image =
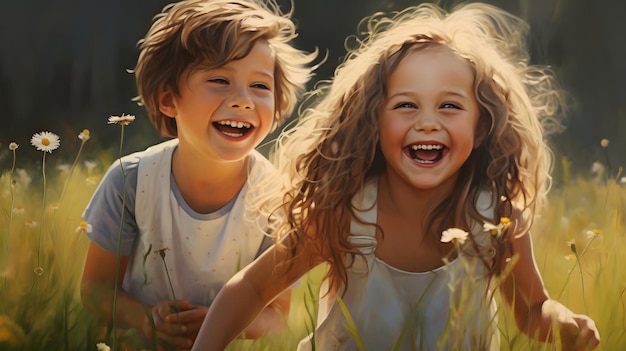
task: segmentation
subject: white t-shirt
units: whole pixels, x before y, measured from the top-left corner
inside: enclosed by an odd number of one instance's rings
[[[223,208],[208,214],[201,214],[192,210],[184,200],[171,174],[171,162],[173,153],[179,141],[175,139],[151,147],[144,151],[122,158],[123,173],[118,160],[111,166],[92,198],[84,213],[85,220],[92,225],[93,231],[89,235],[91,240],[109,252],[117,254],[122,206],[123,182],[126,177],[126,201],[122,226],[121,255],[130,257],[123,283],[124,290],[145,303],[153,304],[161,300],[174,298],[208,306],[219,291],[232,275],[256,258],[272,241],[251,218],[257,218],[246,205],[246,196],[261,177],[275,176],[275,169],[268,160],[256,151],[251,152],[248,180],[237,196]],[[157,250],[164,250],[165,258],[161,257]]]
[[[342,300],[355,324],[358,336],[367,350],[497,350],[499,341],[495,332],[494,303],[485,296],[487,286],[485,266],[475,257],[460,256],[448,264],[428,272],[409,272],[398,269],[375,257],[376,239],[374,226],[362,224],[352,220],[350,241],[366,246],[361,249],[366,259],[358,257],[348,272],[348,285]],[[312,337],[315,342],[315,349],[327,351],[334,350],[358,350],[356,340],[347,329],[347,319],[333,294],[325,294],[328,286],[325,281],[320,290],[320,296],[317,326],[315,333],[301,341],[298,347],[299,351],[310,350]],[[358,214],[365,223],[377,223],[377,213],[378,179],[368,181],[363,191],[353,199]],[[488,194],[482,195],[479,203],[485,203],[483,210],[489,212]],[[476,228],[472,231],[481,242],[482,228]],[[481,249],[482,254],[492,253],[487,246]]]

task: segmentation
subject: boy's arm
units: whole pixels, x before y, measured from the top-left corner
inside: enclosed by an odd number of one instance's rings
[[[288,288],[303,275],[319,263],[311,251],[300,245],[297,256],[288,263],[290,256],[287,250],[280,249],[274,246],[268,250],[256,260],[232,277],[219,293],[211,306],[192,349],[204,351],[218,350],[222,351],[251,323],[260,312],[282,292]]]
[[[599,343],[599,335],[594,323],[589,317],[575,314],[557,301],[550,299],[546,291],[534,258],[530,232],[525,235],[512,239],[513,254],[518,257],[512,272],[502,283],[500,290],[505,301],[512,306],[518,328],[531,337],[537,337],[542,341],[552,341],[554,337],[553,331],[555,326],[559,328],[560,336],[565,350],[589,350],[595,348]]]
[[[116,320],[125,327],[130,327],[139,330],[151,340],[156,336],[160,343],[165,343],[171,345],[184,345],[189,347],[193,340],[185,334],[185,330],[181,330],[179,323],[161,323],[160,315],[169,314],[170,306],[176,303],[172,301],[162,301],[154,306],[143,303],[126,292],[122,288],[123,277],[128,263],[128,256],[121,256],[116,301]],[[81,290],[81,297],[86,307],[103,315],[107,320],[111,320],[113,314],[112,304],[113,298],[117,256],[105,250],[92,242],[89,247],[83,272]],[[155,327],[150,320],[150,316],[155,320]]]
[[[108,252],[96,244],[91,241],[88,251],[82,277],[81,294],[82,299],[86,306],[103,314],[104,318],[108,319],[112,319],[112,305],[114,289],[114,283],[116,272],[116,264],[117,256]],[[117,306],[117,320],[128,326],[141,330],[141,326],[143,322],[143,316],[150,310],[151,306],[144,304],[132,297],[122,289],[122,285],[124,274],[129,258],[127,255],[120,257],[120,263],[118,279]]]

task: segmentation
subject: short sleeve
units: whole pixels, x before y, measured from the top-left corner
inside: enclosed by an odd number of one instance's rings
[[[129,257],[134,242],[138,232],[138,228],[135,217],[135,198],[137,183],[137,174],[139,157],[134,154],[122,158],[120,165],[120,160],[116,160],[109,168],[94,193],[83,213],[83,219],[92,226],[92,232],[87,234],[94,243],[111,253],[117,254],[120,235],[120,222],[121,224],[121,248],[120,255]]]

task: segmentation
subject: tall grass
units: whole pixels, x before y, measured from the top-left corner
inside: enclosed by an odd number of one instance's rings
[[[101,156],[97,167],[87,167],[83,161],[73,164],[71,173],[60,171],[54,154],[48,158],[48,180],[45,190],[42,186],[38,168],[20,170],[19,149],[16,169],[12,167],[12,150],[1,151],[0,202],[0,350],[96,350],[96,343],[104,340],[104,331],[93,316],[82,307],[79,294],[80,277],[89,240],[84,234],[76,231],[81,224],[81,214],[102,174],[114,156]],[[589,314],[596,322],[602,337],[601,350],[626,350],[626,269],[621,261],[625,253],[626,217],[626,186],[611,177],[570,176],[568,162],[562,174],[555,175],[558,185],[551,191],[549,205],[535,224],[532,234],[536,259],[549,293],[576,312]],[[288,317],[288,327],[281,335],[255,340],[237,340],[229,350],[293,350],[299,341],[313,330],[315,323],[317,292],[324,267],[320,266],[303,278],[300,285],[294,288],[292,309]],[[553,346],[545,345],[519,334],[507,309],[503,308],[499,310],[498,325],[501,335],[502,350],[552,350]],[[138,350],[131,341],[123,341],[119,349]],[[37,263],[39,233],[41,233],[40,264]],[[40,276],[33,271],[39,265],[45,270]],[[41,204],[44,190],[50,202]]]

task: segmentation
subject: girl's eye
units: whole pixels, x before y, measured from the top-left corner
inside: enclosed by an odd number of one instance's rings
[[[408,102],[401,102],[403,103],[399,103],[395,105],[394,104],[394,109],[407,108],[415,108],[416,106],[415,104]]]
[[[452,103],[446,103],[442,104],[441,108],[446,109],[460,109],[462,108],[457,105]]]

